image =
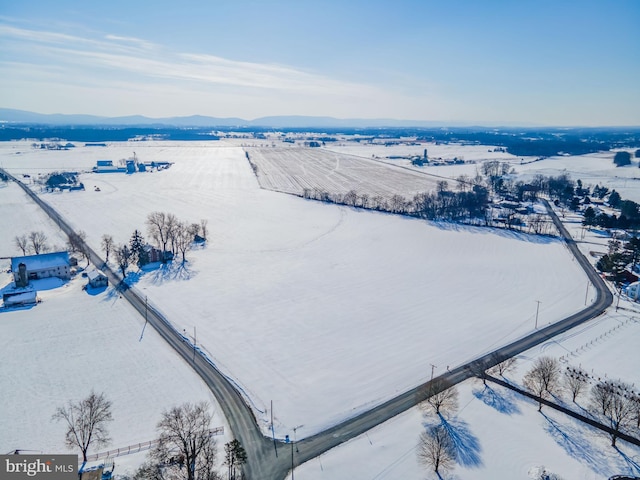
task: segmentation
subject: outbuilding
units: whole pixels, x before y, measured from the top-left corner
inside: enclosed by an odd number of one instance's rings
[[[105,287],[108,286],[108,280],[107,276],[97,269],[92,270],[87,272],[88,286],[95,288]]]
[[[12,307],[28,305],[32,305],[37,303],[37,293],[34,288],[27,287],[25,288],[19,288],[8,290],[3,291],[3,301],[4,307]]]

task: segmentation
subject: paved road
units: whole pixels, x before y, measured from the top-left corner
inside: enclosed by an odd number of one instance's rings
[[[242,443],[248,455],[245,473],[248,480],[279,480],[285,478],[292,465],[291,447],[278,442],[278,456],[273,441],[262,435],[256,423],[254,415],[230,381],[209,361],[197,351],[194,359],[193,347],[161,314],[151,307],[133,289],[123,289],[122,294],[149,322],[170,345],[188,362],[207,384],[218,401],[228,422],[234,437]],[[537,330],[529,335],[435,378],[443,384],[453,385],[475,376],[498,363],[521,353],[603,313],[613,300],[611,292],[583,255],[556,215],[547,203],[549,213],[569,249],[586,273],[597,292],[596,301],[583,310],[554,324]],[[422,393],[426,384],[414,388],[372,409],[318,434],[298,442],[292,461],[298,465],[315,458],[342,443],[358,436],[411,408],[424,400]],[[74,230],[47,204],[22,183],[10,176],[60,227],[67,235]],[[121,277],[106,266],[104,270],[113,286],[121,283]],[[103,265],[104,261],[87,246],[93,265]]]

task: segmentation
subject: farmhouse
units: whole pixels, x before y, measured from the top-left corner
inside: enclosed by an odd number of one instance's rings
[[[100,270],[93,269],[87,273],[88,282],[88,286],[95,288],[104,287],[108,286],[108,279]]]
[[[28,285],[29,281],[43,278],[56,277],[65,280],[70,279],[70,264],[68,252],[64,251],[36,255],[17,257],[11,258],[11,270],[13,274],[15,283],[17,287],[24,287]]]

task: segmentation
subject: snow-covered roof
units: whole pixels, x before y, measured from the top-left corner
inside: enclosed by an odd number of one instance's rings
[[[101,271],[94,269],[87,272],[87,278],[91,281],[101,277],[105,277],[105,276]]]
[[[11,269],[14,273],[18,271],[20,262],[26,264],[27,271],[34,271],[63,266],[69,266],[69,257],[68,252],[64,251],[59,252],[55,252],[43,254],[18,257],[13,257],[11,260]]]
[[[5,306],[19,304],[36,302],[36,290],[26,291],[26,292],[11,294],[6,293],[3,295],[3,299]]]

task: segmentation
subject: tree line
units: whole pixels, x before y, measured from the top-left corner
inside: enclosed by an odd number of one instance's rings
[[[147,461],[133,474],[132,480],[222,480],[223,476],[218,473],[218,447],[212,426],[213,417],[210,413],[210,406],[205,402],[195,403],[187,403],[177,406],[163,412],[156,428],[158,438],[148,455]],[[65,445],[70,449],[79,449],[85,463],[90,448],[106,446],[111,442],[108,432],[108,424],[113,421],[112,403],[104,394],[92,391],[87,397],[78,401],[69,401],[66,405],[56,408],[52,420],[65,424]],[[247,461],[246,451],[238,440],[233,440],[225,444],[223,464],[227,471],[227,480],[239,480],[244,478],[242,467]]]
[[[208,235],[208,220],[202,219],[199,224],[179,220],[174,214],[156,211],[149,214],[146,219],[147,233],[159,253],[161,263],[167,263],[177,255],[180,254],[182,258],[182,263],[186,262],[186,253],[195,241],[205,242]],[[114,238],[108,234],[104,234],[101,239],[101,247],[105,254],[108,263],[111,253],[124,278],[128,266],[135,264],[141,267],[151,262],[149,246],[140,230],[136,228],[127,243],[116,244]]]
[[[590,374],[580,367],[567,366],[563,369],[556,358],[545,356],[536,359],[524,376],[523,381],[524,388],[539,399],[537,410],[541,411],[543,406],[542,400],[569,400],[580,408],[580,413],[589,417],[611,428],[610,438],[612,447],[616,448],[616,441],[622,433],[638,437],[640,433],[640,393],[631,385],[621,380],[601,378]],[[425,422],[425,429],[420,435],[416,451],[419,462],[439,475],[461,462],[461,448],[466,450],[465,455],[473,455],[473,445],[459,445],[459,437],[450,421],[456,415],[458,407],[458,393],[456,387],[442,379],[434,379],[423,386],[417,393],[420,408],[426,413],[437,416],[438,422]],[[512,357],[501,361],[496,357],[496,365],[485,371],[477,371],[476,375],[482,379],[487,388],[487,375],[503,377],[516,368],[516,359]],[[579,405],[578,400],[584,396],[588,397],[585,405]]]
[[[518,202],[536,201],[540,195],[546,195],[558,204],[569,204],[576,191],[575,183],[564,173],[556,177],[537,175],[529,182],[513,181],[513,169],[508,162],[490,161],[483,164],[475,177],[461,175],[455,179],[455,189],[451,188],[449,182],[445,180],[438,181],[434,192],[419,193],[410,198],[397,194],[387,197],[380,195],[361,194],[354,190],[343,193],[329,192],[320,188],[304,188],[300,196],[307,199],[396,214],[412,216],[429,220],[465,223],[474,225],[495,226],[502,225],[510,229],[522,229],[526,225],[530,233],[546,234],[552,231],[552,226],[545,215],[532,215],[520,212]],[[502,198],[513,202],[504,204],[503,212],[498,218],[491,200],[492,196]]]

